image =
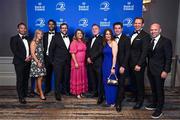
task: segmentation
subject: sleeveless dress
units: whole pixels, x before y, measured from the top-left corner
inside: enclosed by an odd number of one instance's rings
[[[70,84],[70,92],[74,95],[79,95],[83,93],[86,93],[88,90],[88,84],[87,75],[86,71],[87,72],[85,63],[86,49],[86,44],[81,41],[79,41],[73,40],[70,46],[70,53],[74,53],[76,57],[77,63],[78,61],[79,69],[75,68],[75,64],[72,58],[71,61],[71,67]]]
[[[46,75],[46,71],[44,61],[43,47],[42,42],[38,42],[40,43],[37,43],[37,48],[36,46],[35,54],[37,58],[43,65],[43,67],[41,68],[38,67],[37,64],[33,58],[31,61],[30,76],[31,77],[36,77],[45,76]]]
[[[113,59],[112,53],[112,49],[109,45],[107,42],[103,49],[103,57],[104,55],[102,68],[103,78],[103,83],[105,92],[106,104],[109,105],[114,105],[116,101],[117,91],[117,89],[118,87],[114,85],[108,85],[107,83],[107,79],[109,76],[111,72],[112,62],[112,57]],[[116,76],[118,72],[117,65],[115,66]]]

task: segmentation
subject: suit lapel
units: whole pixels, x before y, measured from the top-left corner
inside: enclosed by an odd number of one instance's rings
[[[161,36],[156,45],[153,51],[155,51],[160,45],[162,41],[162,36]]]
[[[60,32],[60,39],[61,39],[63,43],[65,48],[68,50],[69,50],[69,47],[67,48],[64,40]],[[69,36],[68,35],[68,37],[69,37]],[[70,41],[70,38],[69,39]],[[71,44],[71,41],[70,42]]]

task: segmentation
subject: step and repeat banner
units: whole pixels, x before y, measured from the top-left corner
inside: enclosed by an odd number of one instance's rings
[[[57,25],[57,31],[59,31],[59,27],[61,23],[66,22],[69,26],[69,34],[74,34],[74,31],[78,28],[79,28],[85,31],[86,35],[86,37],[91,34],[91,25],[95,23],[101,26],[101,34],[105,28],[112,28],[113,23],[119,21],[123,23],[124,27],[124,33],[129,36],[133,30],[133,19],[138,16],[138,17],[142,16],[142,0],[27,0],[27,14],[28,22],[29,34],[33,34],[36,29],[40,29],[44,31],[48,31],[47,24],[47,23],[49,19],[53,19],[56,21]]]
[[[71,36],[73,35],[75,30],[78,28],[82,29],[85,33],[86,37],[90,37],[88,36],[91,35],[91,25],[95,23],[101,26],[101,34],[105,28],[112,28],[113,23],[119,21],[123,23],[124,27],[124,33],[129,36],[130,36],[133,30],[134,30],[133,25],[133,18],[142,16],[142,0],[27,0],[27,12],[28,24],[29,34],[33,36],[35,29],[40,29],[44,31],[48,31],[47,23],[49,19],[52,19],[56,21],[57,25],[57,31],[59,31],[59,27],[61,23],[66,22],[69,26],[69,33]],[[52,78],[52,89],[54,89],[54,78]],[[43,88],[45,87],[43,84]],[[34,82],[33,85],[34,87]]]

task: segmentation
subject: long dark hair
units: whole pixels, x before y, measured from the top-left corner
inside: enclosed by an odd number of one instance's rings
[[[106,32],[108,32],[109,31],[111,35],[111,41],[114,41],[113,33],[111,29],[108,28],[104,30],[103,37],[103,45],[105,46],[107,39],[106,41],[105,35],[106,37]]]
[[[79,41],[78,40],[77,35],[78,30],[79,31],[81,32],[83,36],[81,40],[83,40],[81,41],[85,43],[85,37],[84,39],[85,35],[84,33],[81,29],[77,29],[74,34],[73,40]]]

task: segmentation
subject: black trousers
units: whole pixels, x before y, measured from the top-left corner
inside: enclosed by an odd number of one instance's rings
[[[88,76],[89,80],[90,90],[94,93],[98,93],[98,97],[101,98],[103,97],[104,93],[104,91],[102,79],[102,70],[101,66],[95,66],[91,64],[88,64],[88,74],[89,78]]]
[[[125,93],[125,84],[126,72],[123,74],[119,74],[117,75],[118,79],[118,88],[116,101],[116,105],[120,105],[123,100]]]
[[[51,82],[52,78],[53,66],[51,62],[50,61],[49,55],[48,57],[46,54],[45,59],[45,64],[46,70],[45,83],[45,93],[47,93],[51,91]]]
[[[62,93],[69,93],[70,91],[70,62],[66,63],[68,62],[64,63],[60,63],[56,64],[53,65],[55,74],[55,93],[56,95],[60,95]]]
[[[27,62],[23,64],[14,64],[15,68],[16,76],[16,87],[19,99],[22,99],[26,97],[28,93],[28,84],[29,76],[30,68],[30,64],[31,63]]]
[[[152,103],[157,106],[155,107],[160,110],[162,110],[164,103],[164,85],[165,79],[163,79],[159,76],[161,75],[152,75],[150,71],[148,71],[148,75],[147,73],[150,82],[152,93]]]
[[[138,103],[139,102],[143,102],[144,100],[144,74],[145,68],[141,68],[141,70],[139,71],[135,71],[133,66],[132,68],[131,66],[130,71],[130,76],[131,82],[133,85],[134,87],[135,85],[135,89],[134,93],[133,93]]]

